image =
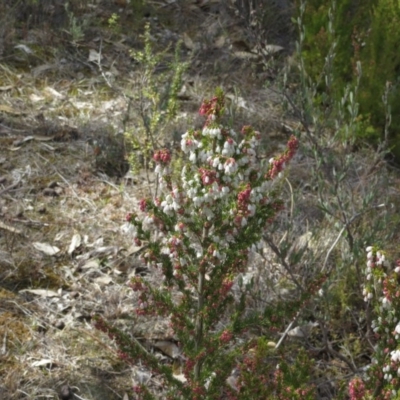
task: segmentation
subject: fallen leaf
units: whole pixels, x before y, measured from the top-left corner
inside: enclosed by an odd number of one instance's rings
[[[28,54],[33,54],[33,53],[32,49],[27,46],[24,44],[19,44],[13,47],[16,49],[20,49],[19,50],[23,51]]]
[[[80,247],[81,243],[81,238],[80,234],[77,233],[73,235],[68,251],[69,256],[70,255],[79,247]]]
[[[282,51],[284,50],[284,47],[277,45],[269,44],[264,47],[265,48],[258,49],[254,49],[255,52],[263,54],[265,56],[269,56]]]
[[[20,140],[14,142],[13,145],[14,146],[16,147],[26,142],[33,140],[35,138],[32,136],[28,136]]]
[[[226,379],[226,383],[234,390],[237,392],[239,391],[237,384],[238,380],[238,377],[234,374],[233,374]]]
[[[48,86],[44,90],[46,93],[55,98],[63,98],[64,96],[53,88],[52,88]]]
[[[133,367],[133,372],[135,381],[136,381],[140,384],[146,384],[151,378],[151,374],[147,371],[143,370],[139,367]]]
[[[43,360],[33,362],[31,365],[33,367],[42,367],[53,368],[57,366],[51,359],[41,359]]]
[[[51,290],[45,289],[22,289],[24,290],[20,290],[19,293],[23,293],[26,292],[43,297],[59,297],[59,294]]]
[[[100,265],[100,261],[97,259],[91,259],[80,268],[85,269],[89,269],[93,268],[94,269],[98,269]]]
[[[186,47],[190,50],[195,50],[196,46],[197,47],[193,41],[187,33],[184,33],[183,36],[183,41]]]
[[[288,332],[288,336],[302,338],[306,336],[305,331],[299,326],[292,329]]]
[[[90,49],[89,52],[88,61],[91,62],[99,63],[101,61],[101,57],[100,53],[93,49]]]
[[[112,282],[112,278],[110,276],[106,275],[93,279],[95,280],[93,281],[100,285],[107,285],[111,283]]]
[[[179,381],[183,383],[187,382],[187,380],[184,374],[173,374],[173,377]]]
[[[51,244],[45,243],[35,242],[31,244],[38,250],[48,255],[54,255],[60,252],[60,250],[58,247],[50,245]]]
[[[35,103],[41,101],[45,100],[43,96],[39,96],[35,94],[31,94],[30,96],[29,94],[29,99],[33,102]]]
[[[226,41],[226,38],[223,36],[221,36],[217,38],[214,43],[215,48],[222,48],[224,45]]]
[[[142,246],[139,246],[133,245],[128,249],[127,253],[127,257],[128,256],[138,253],[142,248]]]
[[[303,325],[295,327],[288,332],[288,336],[298,338],[304,338],[309,336],[311,329],[319,325],[315,322],[310,322]]]
[[[156,341],[153,345],[160,350],[165,354],[172,358],[175,358],[180,355],[181,352],[179,348],[174,342],[166,340],[159,340],[161,341]]]

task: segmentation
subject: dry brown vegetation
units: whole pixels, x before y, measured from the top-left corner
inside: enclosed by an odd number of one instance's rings
[[[183,40],[183,57],[191,62],[180,95],[179,117],[171,132],[171,140],[177,140],[187,127],[198,123],[196,112],[202,98],[209,95],[218,84],[225,90],[236,127],[249,122],[266,135],[266,150],[272,154],[287,137],[287,131],[299,126],[298,119],[284,117],[281,97],[272,89],[265,86],[266,81],[274,81],[285,58],[292,52],[292,37],[280,31],[276,33],[276,44],[285,47],[275,67],[267,68],[252,51],[258,42],[249,33],[242,15],[237,16],[229,2],[213,0],[197,1],[149,1],[144,5],[119,1],[82,2],[73,0],[66,10],[61,1],[4,1],[0,6],[1,23],[0,38],[0,398],[13,400],[42,398],[99,400],[132,399],[131,386],[134,381],[151,380],[156,389],[158,380],[139,365],[129,368],[118,359],[115,346],[91,326],[91,316],[100,313],[126,327],[152,351],[163,348],[159,341],[170,339],[164,321],[131,321],[135,296],[125,284],[132,275],[145,273],[137,260],[138,250],[122,228],[126,214],[149,189],[153,178],[144,172],[127,174],[122,132],[125,123],[135,126],[135,113],[128,113],[129,95],[138,89],[137,65],[128,54],[131,48],[140,49],[144,22],[150,22],[153,35],[161,49],[171,44],[171,52],[179,39]],[[313,193],[307,185],[313,160],[306,154],[298,159],[291,184],[303,192],[295,206],[303,211],[292,237],[306,233],[306,220],[325,221],[313,202]],[[364,157],[360,153],[360,165],[354,167],[353,196],[363,196],[363,185],[370,184]],[[321,370],[340,370],[341,377],[351,372],[348,365],[333,353],[320,360]],[[120,16],[115,28],[110,28],[108,21],[114,12]],[[160,363],[169,357],[165,347],[160,354]],[[398,189],[392,188],[391,198],[398,196]],[[387,184],[386,175],[378,185]],[[267,259],[271,261],[274,255],[269,251]]]

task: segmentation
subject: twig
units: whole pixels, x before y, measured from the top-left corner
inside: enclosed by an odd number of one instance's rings
[[[73,395],[75,397],[79,399],[80,400],[88,400],[80,396],[74,392]]]
[[[0,221],[0,229],[3,229],[8,231],[14,233],[21,235],[22,235],[22,231],[18,229],[11,226],[9,226]]]
[[[324,323],[320,320],[318,320],[319,325],[321,329],[323,336],[324,345],[324,349],[333,356],[340,359],[342,361],[346,363],[352,371],[353,373],[357,373],[357,369],[353,362],[352,362],[344,356],[332,348],[332,346],[328,339],[328,336],[326,328]]]
[[[15,183],[11,185],[0,191],[0,196],[5,193],[9,191],[18,186],[21,181],[21,179],[19,180]]]
[[[58,172],[56,168],[55,168],[57,175],[66,183],[78,200],[82,200],[85,202],[90,206],[96,211],[97,211],[97,208],[95,204],[84,198],[79,197],[78,195],[68,181]]]
[[[359,217],[367,212],[368,212],[374,209],[383,207],[386,205],[384,204],[379,204],[381,205],[374,206],[368,209],[358,213],[352,216],[345,224],[339,233],[337,237],[332,245],[328,251],[323,264],[321,271],[322,272],[325,270],[327,263],[331,253],[337,244],[343,233],[349,226],[351,224]]]
[[[3,345],[0,352],[0,355],[6,355],[7,351],[7,332],[5,332],[3,340]]]
[[[332,245],[327,253],[324,263],[321,269],[321,273],[325,270],[329,257],[339,240],[342,234],[353,221],[360,216],[373,209],[380,208],[386,206],[383,204],[375,206],[356,214],[348,220],[348,221],[339,233],[336,239]],[[295,316],[290,323],[284,332],[277,344],[275,348],[277,349],[282,343],[293,325],[299,317],[303,309],[299,309]],[[341,359],[347,363],[350,363],[345,357],[335,351],[331,348],[327,348],[331,354],[335,354],[335,356]],[[279,252],[276,254],[280,254],[279,249],[272,243],[274,247]],[[267,243],[271,246],[271,248],[275,251],[271,244],[271,243]],[[332,271],[329,269],[328,274]],[[353,366],[352,369],[353,371]]]
[[[298,280],[296,278],[291,270],[291,269],[287,262],[286,262],[284,257],[279,249],[269,236],[268,237],[265,233],[263,239],[268,243],[268,244],[274,253],[278,256],[280,261],[282,265],[289,274],[291,278],[297,287],[301,292],[305,292],[302,286]]]
[[[107,345],[101,340],[97,337],[91,333],[87,331],[83,330],[79,328],[71,328],[77,331],[88,335],[89,336],[98,343],[111,352],[115,354],[116,354],[116,351],[109,346]],[[145,354],[149,355],[148,351],[146,350],[134,336],[133,335],[130,339],[135,342],[135,343]]]
[[[98,56],[96,62],[100,72],[106,83],[111,89],[116,90],[116,89],[111,83],[104,72],[101,63],[102,45],[103,42],[101,38],[100,43],[100,44]]]
[[[288,333],[291,329],[293,325],[297,320],[299,317],[301,313],[302,309],[300,309],[296,314],[282,335],[280,339],[277,344],[276,343],[275,349],[278,349],[282,343],[285,339]]]

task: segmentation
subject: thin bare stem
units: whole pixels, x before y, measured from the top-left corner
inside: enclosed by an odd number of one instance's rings
[[[196,352],[199,352],[201,348],[203,340],[203,333],[204,317],[203,313],[204,301],[204,294],[205,270],[205,266],[201,266],[199,269],[198,278],[198,289],[197,287],[198,294],[197,311],[195,331],[195,338]],[[197,359],[194,369],[194,378],[197,382],[200,378],[202,361]],[[208,228],[203,228],[202,242],[203,244],[205,239],[208,235]]]

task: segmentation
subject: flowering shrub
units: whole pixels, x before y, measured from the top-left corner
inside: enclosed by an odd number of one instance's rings
[[[264,365],[269,349],[260,342],[247,345],[254,357],[243,356],[244,346],[239,336],[247,328],[243,298],[234,311],[228,307],[235,301],[231,290],[236,277],[246,269],[249,254],[261,246],[261,237],[275,216],[283,207],[275,181],[281,177],[297,149],[299,141],[292,135],[284,153],[268,160],[259,157],[260,133],[246,125],[239,134],[220,123],[224,110],[224,95],[219,89],[214,98],[203,102],[199,113],[207,118],[203,130],[190,130],[181,137],[181,148],[186,158],[178,180],[174,180],[171,165],[171,155],[168,150],[157,150],[154,155],[160,195],[152,199],[141,199],[139,206],[141,214],[130,213],[126,219],[131,223],[136,244],[146,246],[141,258],[151,270],[162,272],[163,280],[158,288],[141,277],[134,277],[130,286],[139,295],[136,314],[148,316],[156,315],[168,318],[180,345],[181,374],[179,379],[168,366],[162,365],[137,343],[97,316],[97,327],[108,333],[119,345],[121,357],[129,362],[138,358],[163,376],[172,399],[217,399],[226,394],[233,399],[246,397],[249,393],[273,394],[283,390],[286,394],[282,398],[308,398],[312,391],[304,379],[292,388],[289,383],[294,375],[289,361],[282,360],[281,369]],[[152,398],[146,388],[141,386],[134,389],[144,398]],[[233,379],[232,371],[235,367],[237,374]]]
[[[367,372],[368,378],[364,383],[359,377],[352,380],[349,385],[349,392],[351,400],[372,399],[386,400],[399,398],[400,392],[400,260],[396,262],[396,266],[392,271],[383,251],[379,250],[375,247],[369,246],[367,250],[367,262],[365,272],[366,283],[363,290],[364,300],[374,305],[375,318],[372,322],[373,335],[376,342],[373,362]]]

